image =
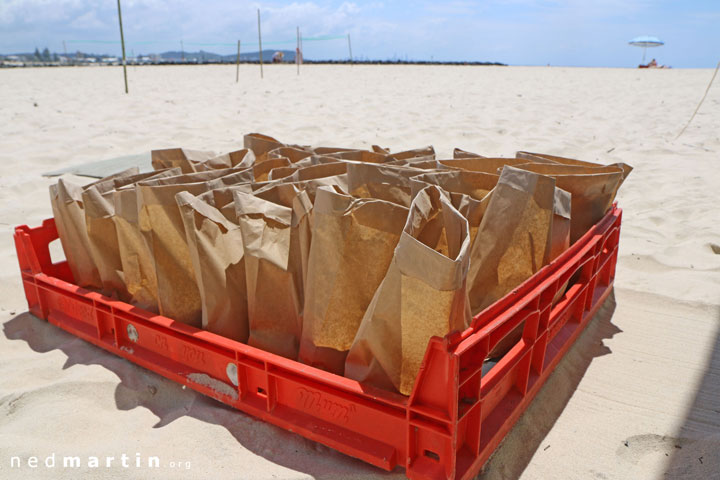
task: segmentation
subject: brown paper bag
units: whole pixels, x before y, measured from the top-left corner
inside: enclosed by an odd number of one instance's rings
[[[360,149],[353,148],[331,147],[316,147],[311,150],[317,155],[328,155],[336,153],[349,152],[357,151]]]
[[[299,188],[304,190],[311,202],[314,202],[315,194],[316,189],[321,186],[337,186],[343,191],[347,191],[347,163],[340,162],[338,163],[329,163],[314,165],[298,169],[290,176],[282,179],[282,183],[287,183],[292,184]]]
[[[522,151],[517,151],[515,155],[516,158],[529,160],[529,163],[553,163],[569,165],[578,165],[594,167],[603,165],[593,162],[589,162],[551,155],[541,153],[537,153]]]
[[[312,149],[305,149],[298,147],[292,147],[288,146],[286,147],[280,147],[272,150],[268,152],[267,159],[273,158],[284,157],[288,159],[293,164],[298,162],[313,155]]]
[[[490,193],[496,185],[500,176],[481,172],[474,172],[459,170],[445,172],[427,173],[411,178],[412,198],[429,185],[437,185],[447,192],[454,207],[468,220],[471,244],[471,249],[475,240],[479,226],[489,203],[491,197]]]
[[[253,152],[248,149],[244,149],[235,151],[219,155],[202,162],[202,164],[195,165],[196,170],[201,171],[216,169],[234,168],[239,169],[251,167],[255,162],[255,157]]]
[[[363,150],[356,150],[354,151],[338,152],[326,154],[325,156],[348,161],[368,163],[381,163],[386,162],[387,156],[383,154],[371,151]]]
[[[299,169],[293,173],[289,180],[286,179],[285,182],[291,181],[296,182],[309,180],[345,174],[347,171],[347,163],[343,162],[337,162],[335,163],[325,163],[304,167]]]
[[[397,389],[401,394],[410,395],[425,354],[429,339],[433,336],[442,337],[455,330],[464,330],[470,318],[467,300],[466,281],[469,259],[469,237],[467,220],[452,206],[439,187],[430,186],[420,192],[412,202],[409,215],[387,273],[377,290],[365,314],[346,360],[345,373],[347,377],[385,389]]]
[[[312,204],[314,204],[318,188],[323,187],[330,188],[338,193],[347,194],[347,175],[336,175],[334,176],[325,177],[297,182],[292,183],[292,184],[305,191]],[[311,223],[312,221],[312,210],[311,212]]]
[[[412,161],[404,160],[395,160],[389,161],[383,164],[389,166],[401,166],[409,167],[420,170],[440,171],[443,170],[457,170],[457,169],[445,166],[439,163],[435,160],[412,159]]]
[[[354,163],[347,163],[348,194],[361,198],[375,198],[395,203],[409,208],[411,201],[411,185],[410,178],[426,172],[408,167]]]
[[[273,181],[277,180],[284,179],[290,176],[301,167],[294,165],[279,167],[272,168],[268,173],[268,180]]]
[[[556,187],[554,192],[552,226],[552,233],[551,244],[549,252],[549,258],[543,264],[548,264],[556,258],[568,248],[570,243],[570,229],[571,195],[563,190]],[[501,358],[517,344],[522,337],[524,326],[524,322],[517,326],[494,346],[494,347],[489,353],[487,358],[497,360]],[[569,281],[558,289],[552,301],[553,306],[561,299],[565,292]]]
[[[409,163],[413,163],[419,161],[435,160],[435,152],[432,146],[425,147],[414,149],[393,153],[389,153],[385,162],[395,160],[404,160]]]
[[[327,187],[317,189],[313,210],[312,239],[309,256],[306,282],[303,325],[299,361],[341,375],[343,374],[346,357],[364,314],[376,290],[386,273],[407,217],[408,209],[392,203],[374,199],[357,199],[340,193]]]
[[[133,298],[128,291],[124,280],[117,233],[114,220],[115,210],[113,195],[115,189],[147,179],[166,177],[180,174],[180,167],[166,170],[148,172],[127,177],[116,178],[111,182],[103,182],[87,188],[82,194],[90,250],[89,252],[101,278],[103,293],[128,302]]]
[[[197,196],[198,199],[221,211],[225,209],[228,205],[232,204],[232,208],[223,214],[228,220],[236,223],[237,220],[234,205],[234,191],[238,190],[247,193],[251,193],[257,190],[265,187],[269,185],[268,183],[262,183],[258,184],[250,182],[239,183],[228,186],[221,185],[220,187],[215,187],[215,180],[208,182],[209,190]]]
[[[558,187],[572,194],[571,226],[570,243],[574,243],[605,215],[611,207],[622,179],[623,172],[621,168],[616,166],[600,167],[591,167],[543,164],[526,164],[518,167],[519,168],[555,178]]]
[[[243,241],[247,289],[249,334],[248,344],[278,355],[293,359],[297,358],[302,327],[303,289],[304,274],[307,270],[307,259],[310,241],[308,218],[311,204],[306,194],[293,185],[280,183],[265,191],[257,191],[254,195],[238,191],[234,192],[236,214]]]
[[[226,170],[224,175],[212,179],[207,181],[207,190],[221,189],[254,182],[254,167],[249,168]]]
[[[604,165],[562,157],[542,154],[529,154],[525,152],[518,152],[534,164],[541,163],[537,160],[542,160],[549,164],[554,165],[552,171],[556,174],[570,175],[575,174],[600,173],[609,173],[621,171],[621,178],[611,195],[614,200],[620,187],[633,169],[630,165],[623,163],[616,163],[608,165]],[[541,167],[547,170],[549,167]],[[592,171],[586,170],[591,168]],[[523,168],[521,165],[517,167]]]
[[[552,155],[547,154],[519,151],[515,154],[517,158],[526,159],[534,163],[555,163],[567,165],[590,167],[604,167],[606,166],[597,163]],[[616,163],[607,166],[615,166],[622,169],[623,173],[621,184],[633,169],[633,167],[624,163]]]
[[[335,161],[334,163],[323,163],[300,168],[297,167],[301,162],[288,167],[282,167],[271,170],[271,174],[268,181],[264,185],[258,184],[256,190],[260,191],[270,188],[278,184],[291,184],[305,191],[311,202],[314,202],[315,194],[316,189],[321,186],[336,187],[340,188],[343,192],[347,192],[347,177],[345,173],[347,169],[347,163]],[[291,174],[282,171],[286,168],[292,170]],[[280,171],[279,178],[275,177],[275,171]]]
[[[75,284],[88,288],[102,288],[102,282],[97,268],[89,254],[90,247],[85,222],[85,217],[81,200],[82,192],[82,187],[60,178],[57,184],[50,186],[50,196],[54,219],[65,255],[74,279]]]
[[[479,157],[473,157],[471,158],[460,158],[448,160],[438,160],[439,163],[447,167],[470,171],[490,173],[498,175],[504,166],[515,166],[527,163],[526,160],[511,158]]]
[[[330,155],[320,155],[314,154],[293,164],[295,166],[299,168],[303,168],[325,164],[333,164],[340,163],[355,162],[355,160],[345,159],[347,158],[338,157]]]
[[[542,267],[548,258],[551,245],[555,182],[552,178],[506,166],[503,170],[483,217],[472,249],[468,282],[470,302],[473,314],[480,312],[518,286]]]
[[[531,162],[516,166],[519,168],[526,169],[526,167],[546,171],[551,171],[555,174],[565,175],[593,173],[618,173],[622,176],[623,172],[622,168],[617,164],[611,165],[599,165],[590,167],[578,165],[571,165],[544,163],[537,163]]]
[[[139,222],[136,187],[115,190],[112,195],[115,212],[113,219],[116,230],[124,284],[130,297],[129,302],[134,305],[154,313],[158,313],[157,290],[157,279],[152,254],[140,230]]]
[[[269,187],[271,183],[240,183],[229,186],[222,186],[218,188],[213,188],[214,181],[209,181],[208,186],[209,190],[197,196],[200,201],[204,202],[218,210],[227,220],[237,224],[237,218],[234,200],[234,192],[238,191],[246,193],[252,193],[263,188]]]
[[[453,151],[453,159],[470,158],[485,158],[484,156],[464,150],[459,148],[455,148]]]
[[[274,138],[269,136],[257,133],[251,133],[244,136],[244,147],[253,151],[258,163],[264,161],[268,156],[269,152],[278,148],[287,146]]]
[[[560,255],[568,249],[570,245],[571,219],[571,211],[572,197],[570,193],[556,187],[554,194],[553,212],[551,245],[548,260],[543,263],[547,264],[553,261]],[[569,279],[559,288],[552,301],[553,306],[561,299],[565,292],[569,283]]]
[[[187,192],[181,192],[176,195],[176,200],[180,209],[188,247],[201,299],[202,311],[202,328],[225,337],[245,343],[248,338],[248,323],[246,277],[243,245],[240,229],[236,222],[234,207],[232,212],[224,211]],[[210,198],[215,199],[223,196],[232,198],[230,188],[226,192],[212,191],[202,195],[213,194]]]
[[[464,194],[476,200],[483,200],[488,194],[496,186],[499,179],[499,175],[489,173],[458,170],[451,171],[429,172],[422,172],[411,179],[411,184],[413,191],[418,192],[428,185],[437,185],[447,192]],[[417,183],[424,183],[424,186],[418,186]]]
[[[56,185],[50,185],[50,196],[52,209],[59,237],[75,283],[79,286],[98,289],[102,287],[102,280],[90,253],[90,244],[87,231],[82,194],[83,190],[104,182],[111,181],[116,178],[127,177],[138,173],[137,167],[126,170],[81,187],[61,177]]]
[[[549,263],[554,260],[561,254],[569,248],[570,244],[572,196],[569,192],[556,187],[554,194],[553,211],[552,230],[551,247],[549,251],[549,257],[545,264]]]
[[[161,170],[176,167],[180,167],[183,173],[192,173],[198,171],[196,165],[213,158],[218,154],[208,151],[201,151],[178,148],[151,150],[151,161],[152,165],[155,170]],[[203,167],[201,170],[205,170]]]
[[[255,183],[256,182],[261,182],[269,180],[269,174],[273,169],[290,166],[291,164],[290,160],[285,157],[276,157],[272,158],[269,158],[259,163],[256,163],[252,168]]]
[[[551,231],[550,249],[548,251],[548,258],[544,260],[543,265],[550,263],[568,248],[570,243],[571,195],[567,192],[556,187],[554,191],[553,200],[553,211]],[[517,326],[494,346],[494,347],[489,353],[487,358],[497,360],[501,358],[517,344],[522,337],[522,333],[525,327],[524,322]],[[555,305],[564,294],[568,284],[567,282],[559,288],[552,301],[552,305]]]
[[[151,252],[157,281],[157,296],[159,313],[177,321],[201,328],[202,318],[201,301],[189,252],[182,218],[175,199],[177,192],[186,191],[196,196],[208,189],[208,181],[233,172],[232,170],[211,170],[211,171],[140,182],[137,187],[137,204],[139,215],[139,227]],[[194,183],[175,183],[190,181]]]

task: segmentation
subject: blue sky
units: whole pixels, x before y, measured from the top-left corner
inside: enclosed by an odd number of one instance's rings
[[[263,37],[269,48],[294,48],[293,44],[269,44],[295,38],[295,27],[299,25],[304,37],[351,34],[354,56],[377,59],[400,58],[419,59],[498,61],[514,65],[546,65],[634,67],[641,61],[642,50],[626,45],[636,35],[654,35],[666,42],[665,46],[648,51],[648,55],[674,67],[711,68],[720,60],[720,0],[671,1],[653,0],[499,0],[435,2],[423,1],[327,1],[265,2],[204,0],[122,0],[127,53],[179,51],[181,38],[187,50],[204,50],[227,54],[235,51],[234,42],[241,38],[245,51],[257,50],[256,8],[261,8]],[[33,51],[35,47],[62,52],[64,39],[69,51],[120,54],[119,43],[77,43],[86,41],[111,42],[119,39],[115,0],[0,0],[0,53]],[[306,58],[347,58],[347,41],[340,39],[320,42],[307,41],[304,45]]]

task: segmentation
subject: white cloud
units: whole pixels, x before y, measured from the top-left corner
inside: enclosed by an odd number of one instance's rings
[[[97,16],[96,12],[92,11],[89,11],[85,13],[74,19],[70,22],[70,26],[75,29],[82,30],[88,29],[95,30],[103,29],[109,27],[106,23],[100,20]]]
[[[68,19],[68,13],[83,8],[87,2],[82,0],[2,0],[0,3],[0,26],[7,28],[20,24],[25,25],[32,25],[51,24]]]
[[[293,31],[296,26],[300,26],[304,33],[310,35],[321,35],[345,33],[358,21],[361,10],[356,4],[347,2],[336,7],[317,4],[313,2],[306,2],[274,7],[260,8],[263,16],[263,29],[270,35],[275,35]]]

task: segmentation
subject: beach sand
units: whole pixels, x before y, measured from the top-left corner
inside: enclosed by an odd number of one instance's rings
[[[128,477],[178,478],[331,479],[402,478],[401,470],[389,474],[226,407],[90,345],[28,314],[11,236],[14,225],[37,225],[51,214],[47,188],[55,179],[42,178],[40,173],[82,162],[176,146],[224,151],[240,148],[243,134],[260,131],[287,142],[320,145],[366,147],[374,143],[398,150],[430,144],[445,158],[457,147],[487,155],[511,156],[516,150],[545,152],[604,163],[625,162],[636,167],[617,197],[624,213],[615,291],[485,468],[482,478],[586,478],[609,479],[712,478],[720,469],[720,163],[720,85],[715,85],[691,126],[680,139],[674,139],[695,108],[712,74],[711,70],[663,70],[433,66],[304,66],[298,78],[294,66],[270,65],[261,82],[257,66],[242,66],[235,84],[235,66],[129,67],[130,95],[124,95],[120,68],[63,68],[0,70],[0,429],[0,476],[4,478],[78,478],[79,470],[44,467],[45,456],[110,456],[160,456],[161,468],[153,470],[115,467],[82,470],[95,478]],[[29,456],[41,457],[37,469],[26,466]],[[22,457],[23,468],[11,468],[13,456]]]

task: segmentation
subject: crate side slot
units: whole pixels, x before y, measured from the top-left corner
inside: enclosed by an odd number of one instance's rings
[[[452,478],[455,468],[455,462],[456,458],[453,446],[453,438],[434,425],[417,419],[409,428],[407,461],[406,462],[406,471],[409,478],[429,479]]]

